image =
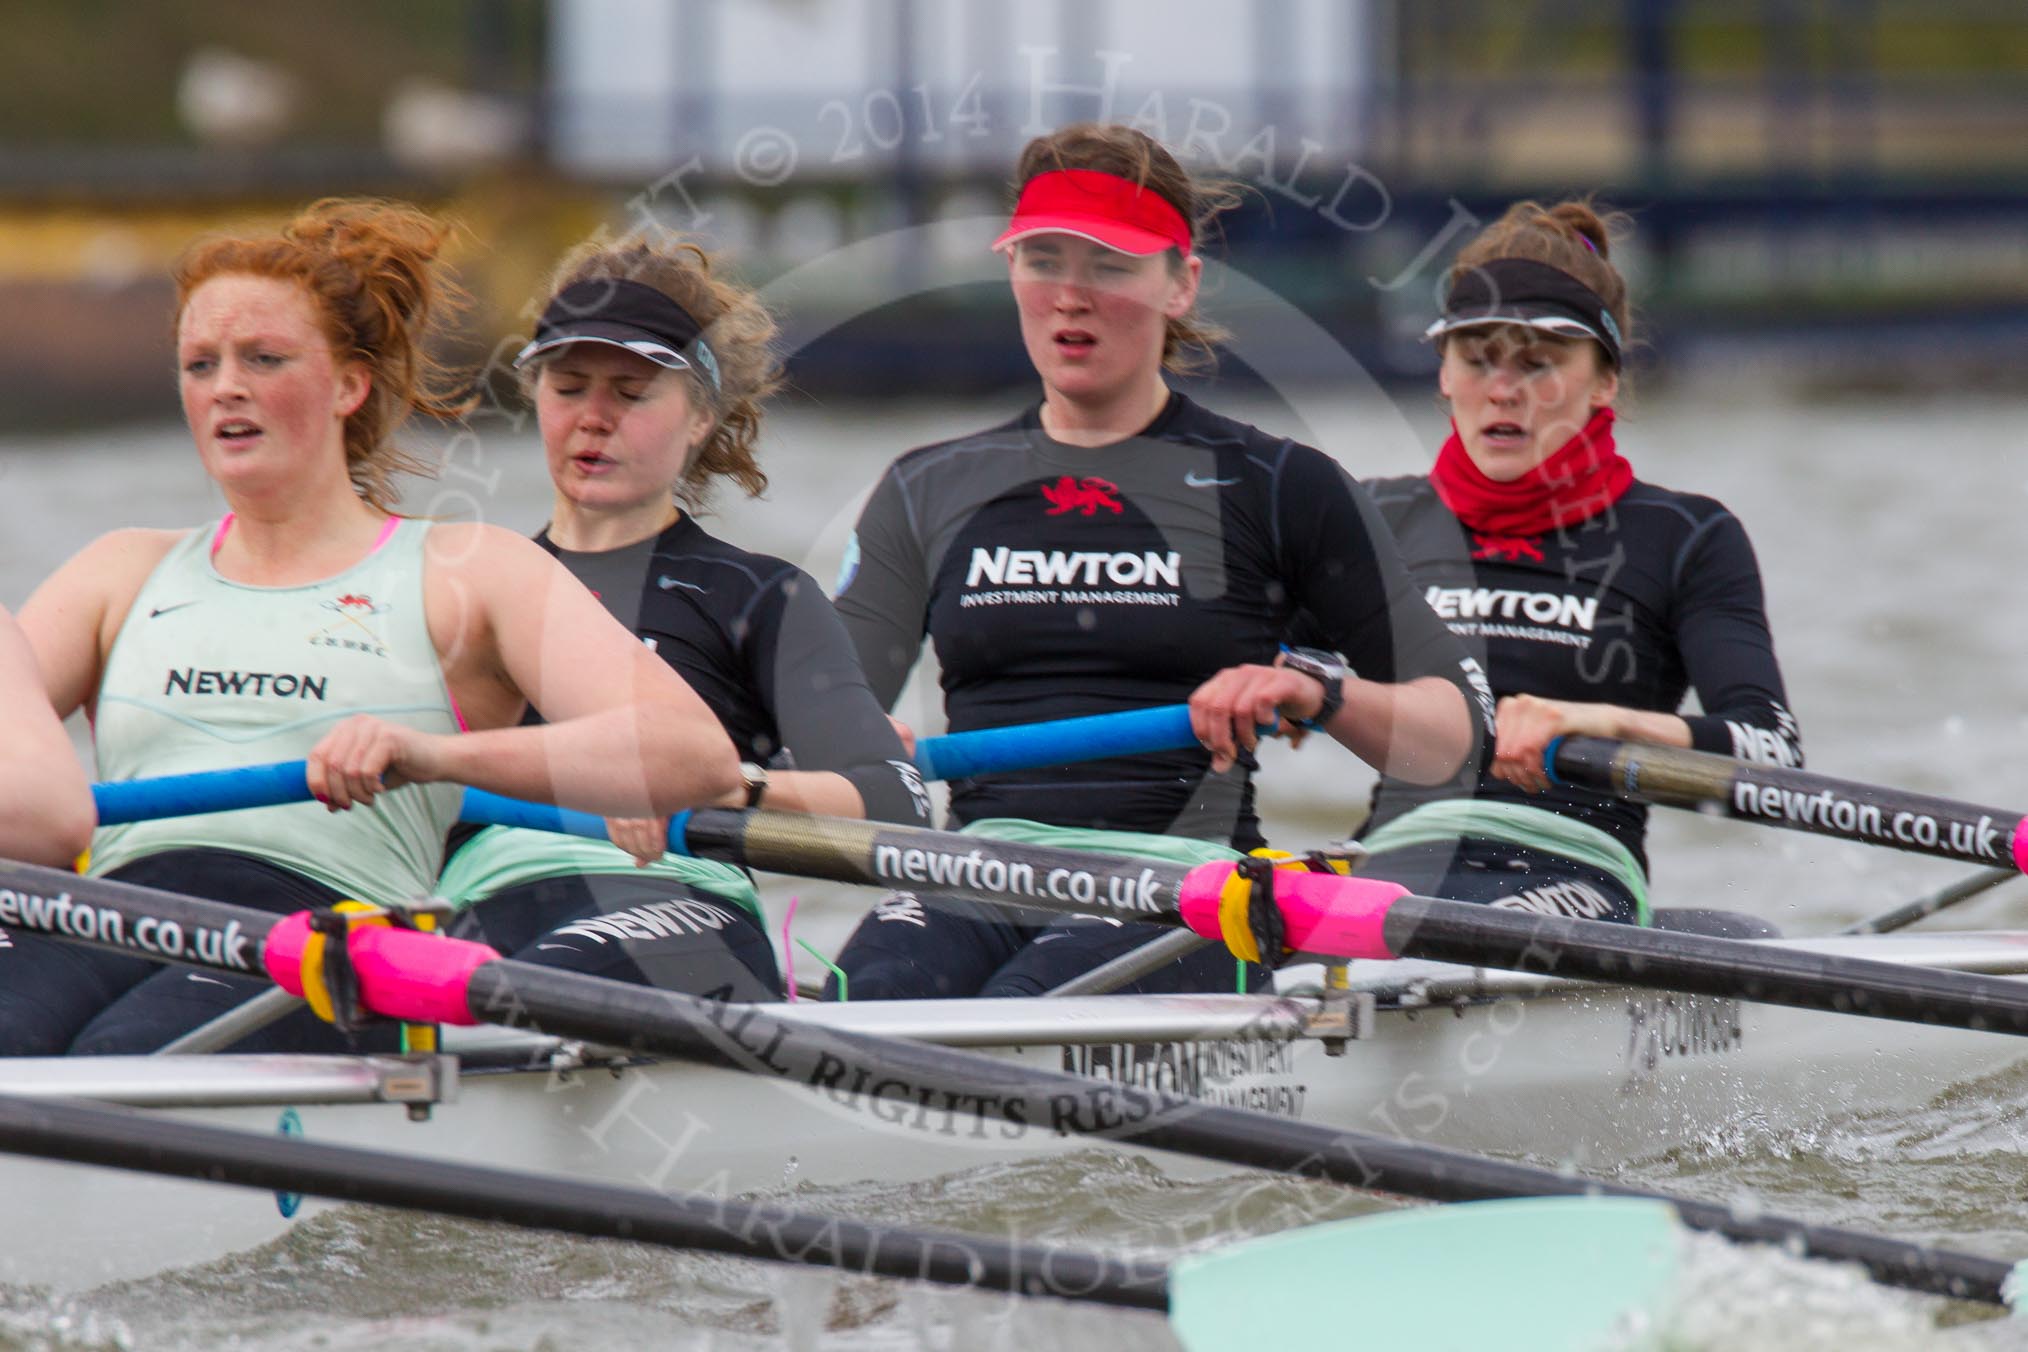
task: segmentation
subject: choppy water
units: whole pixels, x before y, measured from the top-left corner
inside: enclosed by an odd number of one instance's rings
[[[1815,769],[1995,804],[2028,804],[2028,636],[2017,618],[2023,510],[2028,508],[2028,400],[1898,397],[1795,400],[1773,389],[1714,383],[1649,397],[1622,428],[1622,443],[1645,478],[1724,499],[1755,536],[1790,689]],[[388,1347],[406,1349],[1172,1347],[1156,1318],[943,1292],[355,1209],[316,1218],[275,1246],[159,1279],[108,1287],[74,1298],[0,1287],[0,1349]],[[1970,1084],[1942,1085],[1924,1108],[1891,1114],[1855,1112],[1806,1135],[1772,1133],[1748,1120],[1714,1141],[1656,1142],[1619,1176],[1688,1193],[1997,1255],[2028,1256],[2028,1065]],[[1148,1163],[1090,1153],[974,1171],[919,1185],[797,1190],[800,1205],[874,1219],[1165,1252],[1378,1205],[1335,1189],[1279,1180],[1170,1181]],[[1660,1343],[1681,1348],[1977,1348],[2028,1345],[2016,1325],[1963,1322],[1978,1312],[1873,1288],[1846,1270],[1695,1239],[1688,1285]],[[219,510],[178,429],[0,441],[0,599],[15,605],[53,564],[108,526],[193,524]],[[1956,878],[1959,867],[1676,813],[1659,815],[1653,845],[1661,901],[1755,910],[1799,934],[1831,929]],[[860,492],[895,451],[999,417],[1014,399],[995,407],[786,408],[769,429],[770,501],[728,505],[717,529],[831,576]],[[1426,469],[1438,418],[1427,405],[1312,397],[1244,412],[1325,445],[1362,475]],[[409,506],[533,529],[545,515],[546,485],[531,438],[493,422],[447,478],[412,493]],[[1262,801],[1277,843],[1328,839],[1352,820],[1371,777],[1348,758],[1315,748],[1269,756]],[[841,940],[865,898],[778,879],[768,886],[773,917],[799,895],[798,934],[826,946]],[[2027,887],[2015,883],[1930,924],[1966,928],[2021,924]],[[0,1229],[13,1242],[34,1226],[0,1200]],[[934,732],[933,701],[912,693],[902,712]]]

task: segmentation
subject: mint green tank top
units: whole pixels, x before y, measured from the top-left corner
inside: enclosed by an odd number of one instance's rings
[[[495,826],[478,833],[452,857],[437,885],[438,895],[460,909],[507,889],[532,882],[576,875],[615,874],[632,877],[657,878],[704,891],[743,906],[758,919],[763,918],[758,892],[751,878],[741,869],[719,861],[668,854],[644,868],[637,868],[631,856],[609,842],[512,827]]]
[[[220,577],[211,556],[231,517],[181,539],[145,581],[114,643],[98,693],[94,738],[99,779],[113,781],[301,759],[340,721],[363,712],[434,734],[456,733],[460,726],[425,617],[423,575],[428,522],[393,519],[370,555],[331,578],[300,586],[263,588]],[[460,785],[406,786],[378,797],[372,806],[334,814],[313,802],[101,828],[94,836],[90,872],[101,875],[140,858],[176,849],[209,847],[238,851],[293,869],[356,899],[385,905],[429,896],[463,795]]]

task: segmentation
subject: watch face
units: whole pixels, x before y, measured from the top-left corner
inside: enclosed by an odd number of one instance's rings
[[[1334,655],[1306,649],[1291,649],[1285,657],[1285,665],[1326,682],[1343,678],[1346,668]]]
[[[1334,716],[1343,704],[1342,682],[1348,669],[1335,655],[1318,650],[1291,648],[1284,655],[1284,666],[1316,680],[1323,688],[1322,701],[1316,714],[1303,722],[1302,726],[1315,729]]]

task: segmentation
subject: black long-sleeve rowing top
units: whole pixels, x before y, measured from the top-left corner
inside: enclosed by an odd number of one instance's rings
[[[1803,755],[1799,730],[1790,713],[1766,615],[1759,567],[1745,530],[1717,501],[1636,481],[1612,507],[1586,521],[1536,537],[1475,537],[1441,501],[1427,477],[1377,480],[1368,486],[1424,599],[1486,667],[1494,691],[1676,713],[1693,687],[1703,712],[1684,716],[1697,749],[1769,764],[1800,766]],[[1450,784],[1431,787],[1385,779],[1377,786],[1368,830],[1432,799],[1462,796],[1525,803],[1565,814],[1611,833],[1644,863],[1645,806],[1566,788],[1532,795],[1487,774],[1464,774]]]
[[[911,451],[890,465],[859,518],[836,599],[877,699],[891,705],[928,636],[938,656],[949,724],[957,732],[1183,702],[1202,681],[1232,664],[1272,661],[1296,613],[1314,616],[1325,645],[1346,654],[1361,676],[1386,683],[1434,674],[1457,683],[1478,710],[1467,653],[1419,597],[1367,495],[1324,453],[1213,413],[1177,394],[1138,436],[1096,449],[1058,443],[1042,430],[1038,409],[983,432]],[[1215,777],[1202,747],[954,782],[952,808],[959,821],[1000,816],[1260,844],[1248,763]]]
[[[679,673],[714,711],[744,760],[781,768],[838,772],[855,785],[869,818],[927,826],[928,804],[918,777],[861,672],[849,638],[817,582],[784,560],[750,552],[715,538],[686,514],[658,536],[621,549],[591,553],[561,549],[543,531],[536,540],[594,592],[612,613]]]

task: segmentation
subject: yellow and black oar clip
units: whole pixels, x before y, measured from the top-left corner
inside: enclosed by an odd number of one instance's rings
[[[1283,918],[1274,897],[1274,871],[1281,869],[1351,876],[1359,855],[1317,849],[1300,855],[1263,846],[1238,861],[1221,894],[1219,921],[1225,943],[1242,964],[1251,962],[1277,969],[1287,960]],[[1331,961],[1326,966],[1324,1018],[1319,1021],[1319,1028],[1345,1030],[1342,1036],[1328,1030],[1321,1035],[1327,1055],[1342,1056],[1355,1027],[1349,992],[1349,973],[1343,961]]]
[[[359,980],[351,958],[349,937],[357,928],[396,927],[423,933],[441,933],[441,922],[452,912],[446,904],[434,899],[402,909],[390,909],[350,899],[309,913],[309,933],[299,965],[304,999],[316,1015],[348,1035],[385,1019],[365,1006],[361,998]],[[440,1050],[439,1028],[435,1023],[400,1023],[402,1052],[416,1057],[433,1056]],[[431,1109],[429,1103],[410,1103],[410,1117],[426,1120]]]
[[[1221,933],[1230,951],[1239,959],[1273,968],[1280,967],[1287,958],[1283,918],[1275,902],[1273,873],[1277,869],[1350,875],[1352,858],[1316,850],[1300,857],[1290,852],[1261,847],[1238,861],[1221,894],[1219,916]]]

